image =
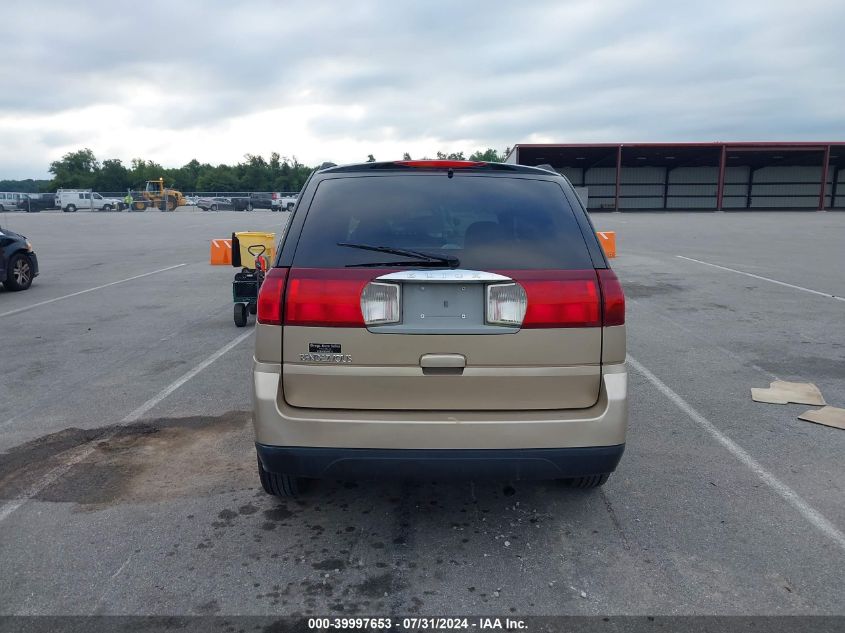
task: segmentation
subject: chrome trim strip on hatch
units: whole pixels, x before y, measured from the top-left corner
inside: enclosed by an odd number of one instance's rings
[[[408,270],[389,273],[375,278],[380,281],[425,282],[430,283],[453,282],[476,283],[513,281],[509,277],[491,272],[460,269],[430,270]]]

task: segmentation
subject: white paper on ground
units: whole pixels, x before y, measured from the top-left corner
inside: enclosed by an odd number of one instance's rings
[[[751,388],[751,396],[754,401],[767,403],[780,404],[794,403],[812,405],[822,405],[826,404],[819,389],[813,383],[799,383],[783,381],[772,381],[768,389],[762,388]]]
[[[821,409],[815,410],[810,410],[798,416],[799,419],[827,426],[845,430],[845,409],[830,406],[826,406]]]

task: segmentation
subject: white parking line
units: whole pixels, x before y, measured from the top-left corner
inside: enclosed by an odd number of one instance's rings
[[[194,377],[218,359],[250,336],[255,331],[251,329],[245,332],[215,352],[192,369],[126,416],[122,421],[123,424],[133,422],[139,419],[146,413],[176,390]]]
[[[95,287],[73,293],[55,298],[35,303],[24,307],[1,313],[0,317],[8,316],[22,312],[31,309],[73,297],[88,293],[108,287],[163,272],[187,265],[186,262],[176,265],[145,273],[124,279],[112,282]]]
[[[82,445],[81,450],[73,455],[64,463],[49,471],[40,479],[21,494],[0,507],[0,523],[31,499],[53,484],[73,467],[91,455],[95,450],[98,443],[109,440],[117,434],[117,427],[110,432],[97,437],[86,445]],[[135,421],[183,385],[251,335],[255,330],[251,329],[237,337],[212,354],[125,417],[118,426]]]
[[[651,382],[657,389],[718,442],[776,493],[796,509],[806,520],[829,538],[845,552],[845,534],[841,531],[828,519],[809,504],[797,493],[767,470],[740,446],[722,432],[680,396],[634,358],[628,356],[627,361],[633,368]]]
[[[674,319],[654,309],[648,307],[640,301],[626,297],[625,299],[626,303],[648,312],[654,317],[660,318],[684,332],[687,336],[695,339],[718,351],[731,358],[741,365],[747,366],[767,376],[773,380],[782,380],[779,376],[747,360],[740,355],[715,343],[711,340],[698,334],[696,330],[686,327]]]
[[[679,255],[675,256],[679,258],[723,270],[732,272],[787,287],[840,301],[845,301],[845,297],[841,297],[836,295],[807,288],[758,275],[708,262]]]

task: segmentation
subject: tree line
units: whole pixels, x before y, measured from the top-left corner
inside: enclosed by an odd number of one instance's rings
[[[96,191],[116,192],[143,188],[146,181],[164,178],[166,186],[185,192],[203,191],[216,192],[261,191],[299,191],[314,168],[301,163],[295,158],[282,157],[274,151],[267,160],[263,156],[246,154],[243,161],[234,165],[201,163],[195,159],[178,168],[168,168],[154,161],[137,158],[132,160],[128,166],[116,158],[99,161],[91,149],[85,148],[67,154],[50,164],[51,180],[0,180],[0,191],[39,192],[52,192],[59,188],[92,189]],[[490,148],[471,153],[467,159],[494,162],[502,162],[509,151],[502,152]],[[436,152],[436,159],[466,160],[464,152],[450,153]],[[404,153],[403,160],[412,160],[410,153]],[[370,153],[366,161],[375,162],[376,158]]]

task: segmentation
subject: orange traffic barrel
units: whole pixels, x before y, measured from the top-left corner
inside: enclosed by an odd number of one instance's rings
[[[616,258],[616,236],[615,231],[597,231],[597,235],[607,257],[612,258]]]
[[[210,265],[231,265],[232,259],[232,244],[231,239],[225,238],[211,239],[210,256]]]

